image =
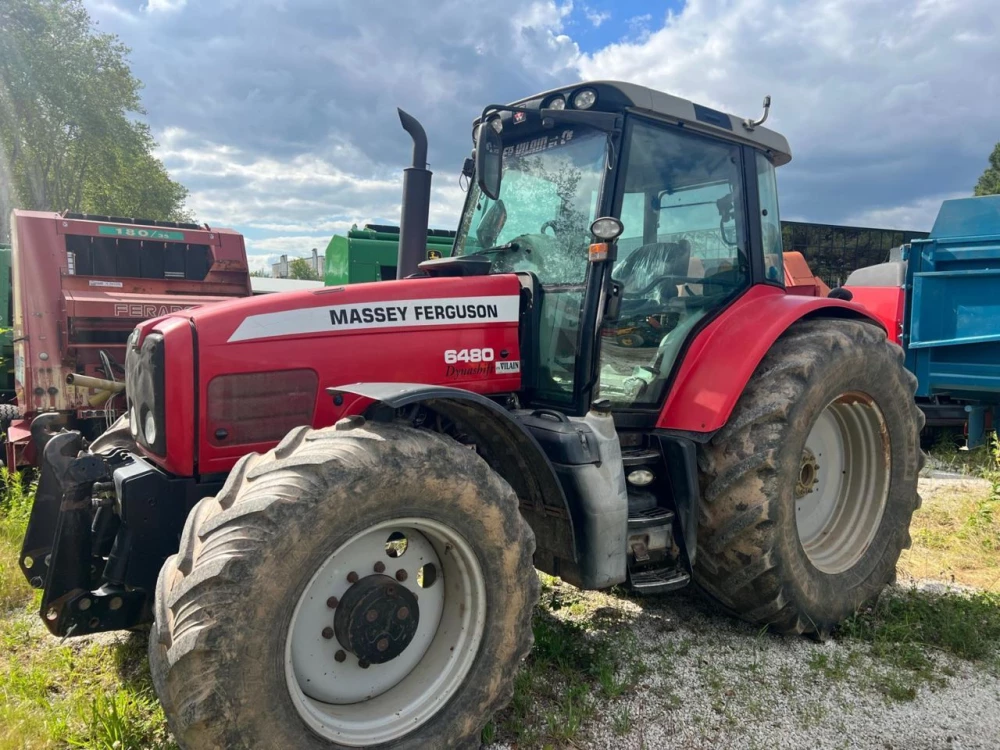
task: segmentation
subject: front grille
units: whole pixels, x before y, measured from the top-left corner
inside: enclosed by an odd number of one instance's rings
[[[246,445],[280,441],[293,427],[312,424],[318,388],[318,377],[315,371],[307,369],[234,374],[218,376],[209,383],[207,397],[207,437],[210,443],[217,446]]]

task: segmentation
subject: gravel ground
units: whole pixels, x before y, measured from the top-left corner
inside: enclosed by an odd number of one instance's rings
[[[931,678],[920,679],[873,654],[868,643],[844,639],[824,642],[770,635],[720,613],[692,592],[647,599],[622,598],[600,593],[583,593],[557,582],[554,592],[578,603],[552,612],[554,618],[586,623],[594,611],[614,613],[615,625],[604,630],[612,637],[633,635],[639,647],[635,657],[646,668],[636,687],[615,700],[598,698],[596,689],[590,694],[598,703],[595,713],[570,740],[505,744],[502,728],[492,749],[528,747],[631,748],[833,749],[846,748],[988,750],[1000,749],[1000,661],[977,665],[939,652],[926,652],[933,665]],[[540,696],[532,710],[545,737],[544,717],[558,708],[558,700]],[[924,494],[933,494],[934,484],[951,478],[922,479]],[[916,698],[890,698],[892,691],[915,690]],[[944,584],[920,582],[917,587],[940,593]],[[553,672],[552,683],[562,678]]]

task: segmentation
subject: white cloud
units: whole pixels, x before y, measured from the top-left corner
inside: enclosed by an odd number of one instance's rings
[[[186,4],[187,0],[149,0],[145,8],[146,13],[170,13],[181,10]]]
[[[943,201],[956,198],[968,197],[968,193],[948,193],[928,196],[919,198],[906,204],[875,206],[848,216],[845,222],[850,225],[885,228],[894,228],[921,231],[930,231]]]
[[[836,222],[928,223],[941,197],[972,188],[998,135],[995,124],[1000,118],[1000,70],[994,0],[689,0],[681,11],[664,16],[646,13],[627,19],[627,39],[584,55],[571,37],[574,3],[561,0],[514,0],[504,5],[471,7],[461,0],[365,0],[254,0],[188,3],[178,0],[84,0],[104,29],[118,33],[131,48],[134,72],[146,85],[143,96],[167,168],[192,191],[189,204],[200,220],[244,229],[252,242],[332,234],[366,221],[398,222],[402,168],[409,159],[409,142],[394,113],[398,104],[419,117],[427,128],[434,179],[431,226],[454,228],[464,193],[456,185],[461,161],[470,151],[470,123],[484,103],[509,100],[583,78],[612,78],[642,83],[744,116],[758,114],[763,94],[774,96],[770,124],[789,138],[796,158],[779,172],[783,217]]]
[[[324,253],[332,235],[326,234],[322,235],[305,235],[283,236],[260,239],[247,239],[245,243],[247,247],[248,252],[256,255],[269,254],[276,256],[284,254],[293,257],[307,257],[311,255],[311,249],[316,248],[320,254]]]
[[[599,28],[603,23],[611,18],[611,13],[607,11],[598,11],[585,6],[584,11],[585,16],[594,28]]]
[[[843,221],[849,215],[863,215],[867,205],[906,206],[916,200],[972,188],[978,165],[997,139],[996,121],[1000,114],[1000,73],[995,0],[944,2],[937,0],[814,0],[689,0],[682,11],[668,16],[663,26],[643,39],[615,44],[579,59],[578,68],[583,78],[609,78],[640,83],[741,115],[757,115],[763,94],[773,95],[770,124],[789,138],[795,159],[779,172],[786,208],[815,220]]]
[[[645,14],[634,16],[628,19],[627,23],[629,30],[631,36],[636,37],[640,39],[644,39],[648,37],[650,33],[649,25],[652,21],[652,14]]]

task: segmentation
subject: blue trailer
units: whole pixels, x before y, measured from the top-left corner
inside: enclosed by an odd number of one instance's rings
[[[987,196],[944,201],[929,237],[902,246],[888,262],[852,272],[845,285],[858,301],[873,310],[905,351],[907,368],[918,378],[917,397],[931,421],[941,421],[956,410],[968,418],[968,445],[973,448],[984,441],[986,428],[1000,403],[1000,196]]]

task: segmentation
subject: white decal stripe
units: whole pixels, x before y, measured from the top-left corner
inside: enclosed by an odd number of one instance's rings
[[[243,320],[227,341],[234,342],[264,338],[328,332],[407,327],[457,325],[473,323],[515,322],[519,319],[520,299],[516,294],[504,296],[443,298],[409,300],[388,300],[299,309],[250,316]]]

